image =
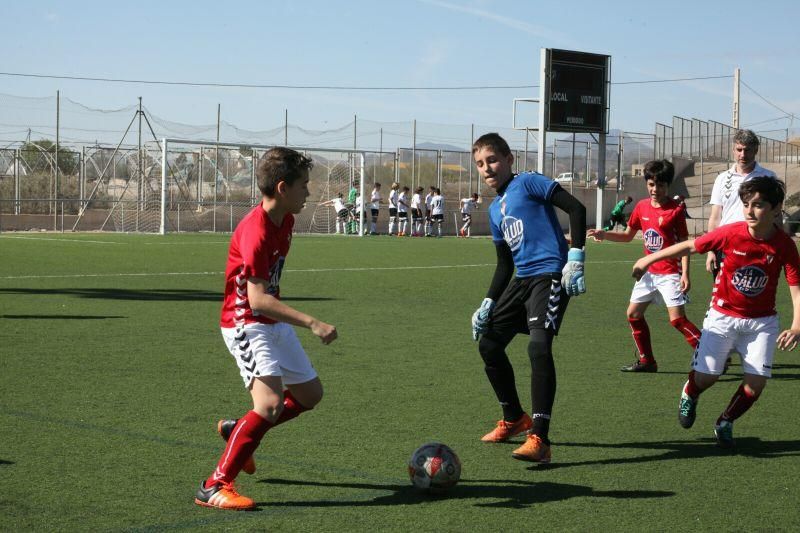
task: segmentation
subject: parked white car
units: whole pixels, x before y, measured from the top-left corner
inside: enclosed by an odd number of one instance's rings
[[[556,178],[555,181],[562,183],[566,182],[567,183],[575,181],[576,182],[580,180],[579,176],[576,175],[571,172],[560,173]]]

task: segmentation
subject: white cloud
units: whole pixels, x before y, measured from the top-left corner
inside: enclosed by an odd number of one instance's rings
[[[418,0],[425,3],[454,11],[465,13],[494,22],[501,25],[539,37],[548,41],[552,41],[566,45],[575,47],[576,43],[570,39],[568,35],[563,33],[553,31],[546,27],[532,24],[514,18],[501,15],[495,12],[475,7],[460,5],[440,0]]]

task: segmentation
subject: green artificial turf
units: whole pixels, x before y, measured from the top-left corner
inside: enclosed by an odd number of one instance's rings
[[[554,347],[559,385],[551,428],[553,464],[537,465],[516,461],[509,454],[519,442],[486,445],[478,440],[501,416],[470,333],[470,316],[484,297],[496,257],[489,239],[411,239],[296,236],[280,286],[287,303],[337,326],[341,338],[325,347],[305,329],[298,333],[325,386],[325,398],[316,409],[268,433],[256,454],[258,472],[237,480],[241,492],[259,502],[256,512],[237,513],[195,507],[194,489],[212,470],[224,445],[214,429],[218,418],[239,417],[251,403],[217,329],[228,235],[2,234],[0,238],[0,449],[0,530],[221,530],[321,531],[742,530],[797,530],[800,526],[800,430],[796,418],[800,394],[800,361],[796,352],[777,352],[774,375],[762,398],[735,426],[736,452],[716,449],[711,427],[737,386],[741,369],[737,364],[700,401],[695,428],[686,431],[677,424],[678,394],[686,378],[691,351],[659,306],[647,311],[659,368],[658,374],[623,374],[618,367],[633,361],[633,347],[625,312],[631,289],[630,268],[642,244],[587,243],[586,294],[572,300]],[[444,497],[415,492],[407,477],[406,462],[416,447],[428,441],[443,441],[460,454],[463,480]],[[696,258],[688,316],[700,327],[710,293],[710,278]],[[524,406],[529,407],[529,368],[524,337],[509,345]],[[785,282],[780,282],[778,302],[784,328],[791,322],[791,307]]]

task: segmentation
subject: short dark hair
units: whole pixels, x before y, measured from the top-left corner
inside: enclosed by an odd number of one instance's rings
[[[757,150],[760,145],[760,141],[757,135],[752,130],[748,129],[741,129],[737,130],[733,138],[734,144],[740,144],[744,146],[751,147],[755,147]]]
[[[783,182],[775,178],[767,176],[756,176],[746,180],[739,186],[739,198],[744,202],[749,200],[757,193],[761,195],[761,198],[768,202],[773,208],[783,203],[785,196],[785,187]]]
[[[283,147],[276,147],[265,152],[258,162],[256,170],[257,185],[262,194],[268,197],[274,197],[277,185],[281,180],[290,185],[310,172],[313,167],[313,161],[297,151]]]
[[[633,200],[634,199],[630,196],[627,196],[625,199],[626,203],[631,203]]]
[[[511,154],[511,150],[508,144],[498,133],[492,132],[481,136],[472,144],[472,154],[483,148],[490,148],[496,152],[503,156],[507,156]]]
[[[672,183],[674,176],[674,167],[672,163],[665,159],[648,161],[645,165],[643,175],[645,180],[653,180],[657,182],[664,182],[668,184]]]

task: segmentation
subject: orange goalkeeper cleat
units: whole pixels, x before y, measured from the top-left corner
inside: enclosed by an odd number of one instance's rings
[[[551,460],[551,447],[547,444],[537,435],[533,434],[529,434],[524,444],[512,452],[512,456],[517,459],[540,463],[549,463]]]
[[[517,421],[509,422],[502,420],[498,421],[495,429],[485,435],[480,439],[484,442],[504,442],[516,435],[528,431],[532,426],[532,421],[530,417],[527,413],[523,413]]]
[[[232,483],[225,483],[219,482],[208,488],[205,487],[205,481],[202,481],[200,487],[196,494],[195,503],[200,506],[231,510],[251,510],[255,508],[255,502],[250,498],[241,495],[237,492]]]
[[[220,436],[227,442],[238,420],[234,419],[224,419],[218,421],[217,430]],[[242,469],[246,474],[253,475],[256,471],[256,465],[252,454],[245,462]]]

